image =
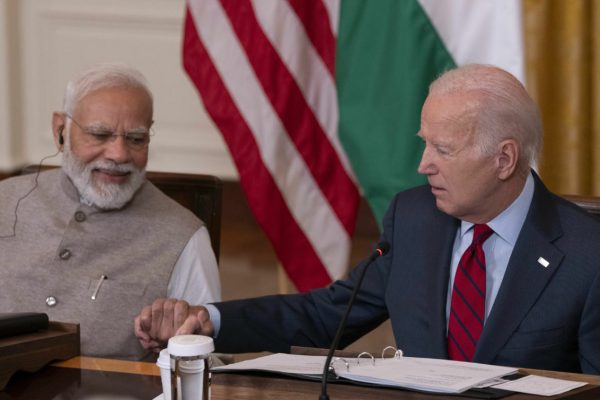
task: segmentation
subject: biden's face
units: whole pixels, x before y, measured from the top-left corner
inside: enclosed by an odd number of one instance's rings
[[[477,142],[476,121],[477,102],[466,94],[454,94],[450,95],[430,95],[426,100],[422,110],[420,136],[426,144],[418,170],[419,173],[426,175],[438,208],[442,211],[457,218],[475,223],[487,223],[489,210],[494,208],[498,195],[500,181],[497,176],[496,160],[494,155],[484,154]]]

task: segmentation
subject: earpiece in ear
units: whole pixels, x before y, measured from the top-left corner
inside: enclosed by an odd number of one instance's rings
[[[62,131],[63,133],[63,128],[60,128],[59,133],[59,140],[58,138],[59,145],[64,145],[64,139],[63,135]]]

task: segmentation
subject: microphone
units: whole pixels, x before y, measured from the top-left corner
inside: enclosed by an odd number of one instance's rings
[[[376,249],[365,262],[365,266],[362,270],[357,281],[347,305],[346,310],[338,326],[338,328],[331,346],[328,352],[323,371],[322,380],[322,388],[319,400],[329,400],[329,397],[327,393],[327,385],[330,365],[333,355],[339,344],[343,330],[345,329],[346,322],[351,310],[356,297],[361,285],[366,272],[370,264],[377,258],[386,254],[390,248],[390,244],[385,241],[378,242],[378,244]]]

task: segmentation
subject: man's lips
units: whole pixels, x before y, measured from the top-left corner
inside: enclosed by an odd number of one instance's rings
[[[441,187],[438,187],[431,185],[431,189],[433,194],[438,194],[446,190]]]
[[[127,182],[131,173],[130,171],[121,171],[106,169],[99,168],[93,170],[93,173],[98,176],[103,180],[109,182],[118,184]]]

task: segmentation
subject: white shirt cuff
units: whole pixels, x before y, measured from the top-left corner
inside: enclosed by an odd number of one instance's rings
[[[208,312],[213,325],[214,332],[213,334],[213,338],[217,338],[218,334],[220,330],[221,322],[221,316],[220,312],[217,307],[212,304],[206,304],[205,306]]]

